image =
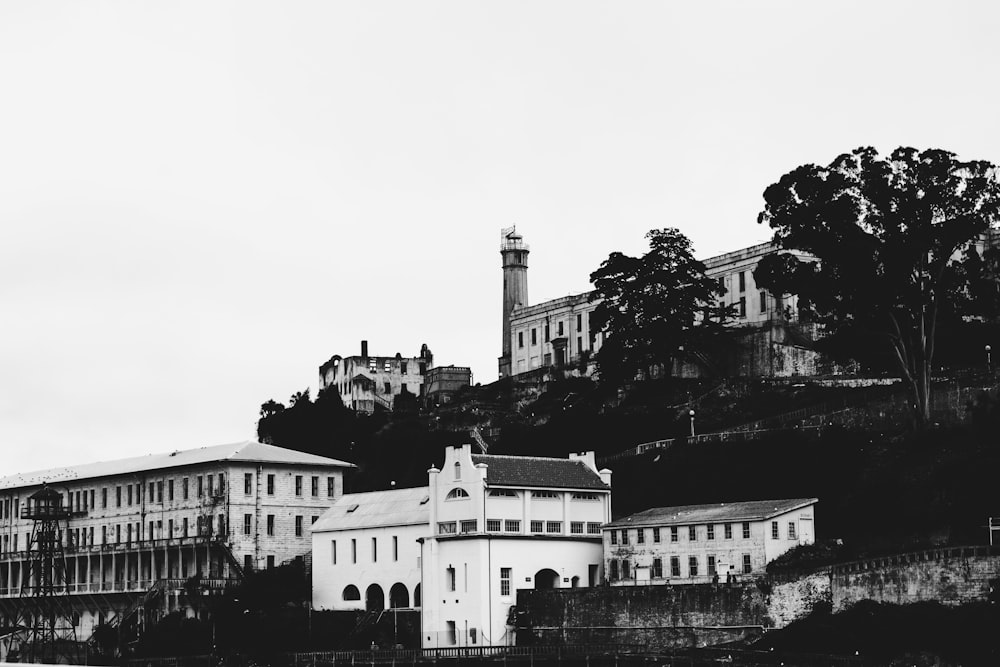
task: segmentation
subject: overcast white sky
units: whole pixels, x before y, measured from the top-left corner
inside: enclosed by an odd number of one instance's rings
[[[942,147],[966,157],[1000,162],[997,120],[998,15],[995,3],[842,2],[468,2],[46,2],[24,0],[0,5],[0,474],[252,438],[259,404],[316,385],[317,366],[331,356],[356,354],[366,338],[373,354],[415,354],[426,341],[439,364],[472,365],[476,382],[494,381],[500,349],[500,227],[516,224],[530,246],[529,292],[532,303],[588,289],[588,276],[612,250],[641,254],[648,229],[675,225],[690,237],[702,258],[768,239],[756,220],[763,188],[800,163],[824,163],[859,145]]]

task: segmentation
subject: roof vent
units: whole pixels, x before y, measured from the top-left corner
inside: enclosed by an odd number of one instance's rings
[[[423,497],[419,504],[422,505],[426,504],[429,500],[429,496],[424,496],[426,497]]]
[[[358,509],[359,505],[359,504],[355,503],[348,507],[346,511],[347,513],[351,513]]]

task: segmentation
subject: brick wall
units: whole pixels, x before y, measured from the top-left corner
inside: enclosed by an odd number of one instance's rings
[[[885,603],[904,604],[926,601],[936,601],[946,605],[956,605],[987,600],[989,596],[991,583],[995,586],[1000,577],[1000,553],[987,547],[954,547],[899,555],[838,565],[832,570],[832,603],[835,611],[843,610],[860,600],[867,599]]]

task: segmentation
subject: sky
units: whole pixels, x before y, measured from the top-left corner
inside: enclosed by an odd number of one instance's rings
[[[1000,162],[997,118],[1000,8],[989,2],[669,2],[569,1],[143,2],[11,0],[0,9],[0,474],[253,439],[260,403],[317,386],[317,368],[333,355],[358,355],[364,338],[373,354],[415,356],[426,342],[438,364],[471,365],[476,383],[495,381],[501,344],[500,228],[515,224],[529,246],[530,303],[588,290],[588,275],[613,251],[641,255],[649,229],[677,226],[702,259],[769,239],[770,231],[756,223],[764,188],[802,163],[824,164],[859,146],[945,148],[964,158]]]

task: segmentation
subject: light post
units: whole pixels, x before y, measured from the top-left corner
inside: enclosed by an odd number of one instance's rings
[[[988,374],[992,373],[991,352],[992,349],[990,345],[986,344],[984,349],[986,354],[986,368]]]
[[[695,436],[695,412],[692,408],[689,412],[690,422],[690,434],[693,439]]]

